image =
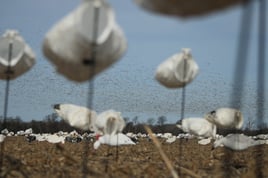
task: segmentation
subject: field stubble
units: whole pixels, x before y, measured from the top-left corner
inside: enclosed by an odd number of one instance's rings
[[[31,177],[35,178],[44,177],[118,177],[141,177],[145,178],[154,177],[172,177],[153,142],[145,138],[139,138],[137,145],[128,145],[118,147],[118,159],[116,156],[117,148],[103,145],[97,150],[93,150],[93,142],[87,142],[83,141],[79,143],[52,144],[47,142],[38,142],[36,141],[29,143],[22,137],[7,137],[4,144],[3,161],[3,165],[1,173],[1,177]],[[204,145],[199,145],[196,139],[178,139],[172,143],[166,143],[164,139],[159,139],[162,148],[180,177],[194,177],[193,175],[209,178],[226,177],[230,178],[235,177],[268,177],[268,145],[261,145],[249,148],[243,151],[234,151],[221,147],[212,150],[212,144]],[[187,171],[194,173],[191,176]]]

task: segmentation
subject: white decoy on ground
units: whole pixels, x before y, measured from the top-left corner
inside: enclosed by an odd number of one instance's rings
[[[95,142],[93,146],[95,148],[93,149],[98,149],[101,144],[106,144],[111,146],[128,145],[135,145],[135,143],[128,137],[124,134],[122,133],[117,133],[119,134],[115,134],[109,135],[108,134],[98,137],[98,138]]]
[[[208,113],[204,116],[206,120],[207,120],[212,123],[216,124],[218,128],[234,128],[239,129],[242,127],[243,123],[243,116],[241,112],[239,110],[231,108],[220,108],[218,109],[217,109]]]
[[[5,140],[6,136],[2,134],[0,134],[0,143],[1,143]]]
[[[216,125],[213,124],[209,122],[203,118],[201,118],[195,117],[197,118],[185,118],[181,120],[181,124],[177,124],[177,127],[181,129],[185,132],[189,133],[198,137],[203,137],[207,138],[210,137],[215,138],[216,134]]]
[[[92,130],[97,134],[103,135],[110,134],[108,135],[116,134],[122,132],[126,124],[125,125],[125,121],[122,116],[120,112],[113,110],[107,110],[97,115],[97,117],[94,117],[92,120],[92,125],[91,130]]]
[[[202,139],[198,141],[198,144],[202,145],[206,145],[210,143],[211,142],[211,138],[204,138],[206,139]]]
[[[172,136],[166,139],[167,144],[168,143],[172,143],[176,141],[177,137],[176,136]]]
[[[244,150],[248,148],[249,147],[261,144],[263,144],[263,142],[259,141],[257,141],[243,134],[230,134],[225,137],[219,139],[214,142],[213,148],[215,148],[222,145],[233,150]]]
[[[53,107],[55,111],[58,115],[60,117],[70,125],[70,126],[78,128],[84,130],[89,130],[92,128],[91,123],[93,118],[97,117],[97,113],[95,111],[91,110],[86,107],[76,105],[72,104],[55,104]]]
[[[155,78],[159,83],[168,88],[177,88],[182,87],[191,82],[197,75],[199,71],[199,67],[193,59],[191,54],[191,50],[188,48],[182,48],[181,52],[177,54],[174,55],[166,60],[157,67],[155,74]]]
[[[64,144],[65,142],[65,137],[63,136],[59,136],[56,134],[49,135],[51,134],[47,135],[46,134],[45,140],[50,143],[60,143]]]

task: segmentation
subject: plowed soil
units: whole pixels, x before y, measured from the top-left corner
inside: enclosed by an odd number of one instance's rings
[[[3,154],[1,176],[10,178],[17,177],[29,177],[33,178],[46,177],[52,178],[55,177],[99,177],[109,177],[122,178],[127,177],[150,178],[173,177],[158,151],[153,142],[144,138],[139,139],[137,145],[118,146],[118,158],[117,155],[117,148],[105,145],[101,145],[98,150],[93,150],[93,142],[89,142],[83,141],[79,143],[73,143],[67,142],[64,144],[54,144],[46,142],[35,142],[28,143],[22,135],[21,137],[7,137],[2,148],[4,148]],[[262,145],[249,148],[243,151],[234,151],[221,147],[212,150],[212,144],[204,145],[199,145],[196,139],[192,139],[188,140],[184,139],[177,140],[171,144],[166,143],[164,139],[158,139],[161,143],[162,148],[174,167],[179,177],[200,177],[209,178],[226,177],[230,178],[235,177],[243,177],[247,178],[262,177],[268,177],[268,145]]]

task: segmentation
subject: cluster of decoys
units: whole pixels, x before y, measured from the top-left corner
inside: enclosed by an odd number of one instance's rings
[[[113,9],[110,5],[107,0],[82,0],[79,6],[54,25],[51,29],[45,36],[43,42],[43,51],[48,60],[54,64],[60,74],[71,80],[80,82],[87,81],[120,59],[127,49],[127,43],[123,32],[116,22],[115,14]],[[175,0],[168,2],[164,0],[134,0],[135,4],[146,10],[164,15],[180,17],[197,17],[201,15],[206,15],[232,6],[246,1],[243,0],[221,0],[216,2],[212,0],[208,0],[200,2],[197,0],[186,1],[182,0]],[[35,62],[35,56],[33,52],[16,30],[8,30],[0,39],[0,75],[1,79],[6,79],[6,68],[11,67],[12,71],[10,78],[15,78],[24,73],[32,67]],[[176,87],[162,81],[167,77],[171,82],[184,83],[190,82],[195,76],[198,68],[194,61],[190,60],[191,55],[189,50],[183,50],[182,54],[176,55],[170,58],[187,58],[186,71],[181,72],[184,67],[182,59],[172,60],[166,62],[160,65],[157,71],[156,78],[162,84],[169,87]],[[162,71],[169,68],[171,64],[173,69],[169,70],[180,70],[173,73],[172,71],[168,72]],[[187,74],[184,78],[180,73]],[[95,66],[89,69],[88,65]],[[190,75],[191,71],[195,72]],[[176,84],[181,86],[184,84]],[[13,46],[10,48],[10,43]]]
[[[123,32],[117,23],[113,9],[106,0],[82,0],[81,4],[52,27],[49,32],[45,35],[42,46],[45,57],[55,66],[58,73],[70,80],[77,82],[84,82],[90,80],[96,75],[103,71],[120,59],[126,51],[127,47],[126,39]],[[122,138],[121,132],[125,125],[125,123],[119,112],[111,110],[98,114],[94,111],[88,108],[69,104],[58,104],[53,106],[57,114],[72,126],[85,130],[90,130],[103,135],[99,142],[105,142],[107,135],[109,135],[109,141],[112,135],[116,135]],[[28,71],[35,63],[35,54],[16,30],[7,30],[5,34],[0,38],[0,79],[14,79]],[[189,17],[207,14],[220,9],[226,8],[239,3],[243,0],[221,1],[206,0],[206,2],[194,0],[189,1],[175,0],[167,2],[166,0],[135,0],[136,4],[147,10],[167,15],[171,15],[181,17]],[[155,79],[162,85],[168,88],[180,88],[184,87],[195,79],[199,71],[199,67],[192,57],[190,48],[182,48],[181,52],[170,57],[157,67],[155,74]],[[241,128],[243,122],[243,118],[240,111],[230,108],[229,109],[223,108],[207,114],[204,119],[197,118],[183,119],[180,128],[187,132],[191,132],[197,135],[210,136],[214,137],[216,133],[216,127],[230,127]],[[99,147],[99,143],[94,146]]]

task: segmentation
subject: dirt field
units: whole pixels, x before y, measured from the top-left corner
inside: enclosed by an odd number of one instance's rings
[[[1,173],[1,177],[30,177],[34,178],[43,177],[76,177],[113,177],[117,178],[130,177],[149,178],[172,177],[153,142],[146,139],[139,139],[137,145],[120,146],[118,159],[116,159],[116,147],[110,147],[106,145],[102,145],[98,150],[93,150],[92,142],[87,142],[83,141],[79,143],[52,144],[47,142],[39,142],[35,141],[31,143],[26,142],[24,136],[19,137],[7,137],[4,146],[3,167]],[[199,145],[195,139],[188,140],[182,139],[170,144],[161,139],[160,141],[166,154],[171,161],[179,176],[180,177],[192,177],[196,176],[209,178],[226,177],[230,178],[235,177],[244,177],[248,178],[259,177],[268,177],[268,145],[262,145],[250,148],[244,151],[232,151],[222,147],[212,150],[212,145]]]

